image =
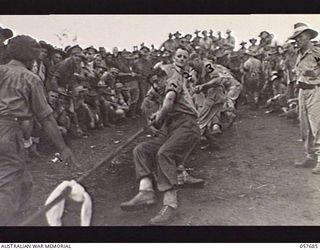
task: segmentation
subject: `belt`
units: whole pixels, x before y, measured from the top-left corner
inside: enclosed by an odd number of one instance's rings
[[[167,126],[173,125],[172,124],[175,122],[177,122],[182,119],[192,119],[196,120],[196,116],[191,114],[183,113],[179,113],[168,117],[167,120],[167,124],[166,122]]]
[[[0,125],[9,126],[20,126],[19,123],[19,122],[18,118],[7,116],[3,116],[1,117],[0,115]]]
[[[320,84],[309,84],[302,82],[298,82],[298,88],[302,89],[303,90],[308,90],[317,88],[315,87],[320,87]]]
[[[16,117],[10,116],[0,116],[0,120],[3,121],[16,121],[16,122],[20,120]]]

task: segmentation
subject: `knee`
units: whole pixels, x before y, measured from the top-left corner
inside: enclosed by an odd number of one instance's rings
[[[160,148],[157,153],[156,156],[157,160],[160,160],[168,156],[169,153],[166,149]]]
[[[143,154],[146,150],[146,146],[145,143],[141,143],[137,145],[133,150],[133,154],[134,156]]]

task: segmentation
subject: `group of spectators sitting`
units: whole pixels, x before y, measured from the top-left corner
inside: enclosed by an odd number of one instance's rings
[[[218,134],[231,125],[235,117],[235,110],[238,102],[250,104],[253,108],[264,107],[267,113],[281,111],[285,115],[295,115],[297,106],[295,86],[295,77],[294,66],[297,53],[295,45],[288,42],[281,46],[276,44],[273,40],[273,35],[266,31],[262,31],[259,36],[260,40],[258,45],[256,38],[249,39],[250,45],[246,47],[247,42],[242,41],[240,49],[235,50],[235,39],[231,34],[231,30],[226,30],[226,36],[222,37],[220,32],[215,36],[213,31],[203,30],[199,36],[200,31],[196,30],[193,35],[187,34],[183,36],[178,32],[170,33],[168,38],[157,50],[153,44],[150,48],[144,44],[134,46],[133,51],[124,50],[120,51],[115,46],[110,53],[103,47],[96,48],[92,46],[83,49],[79,45],[69,46],[63,49],[55,47],[44,41],[40,41],[41,53],[33,66],[32,71],[40,77],[43,82],[46,95],[62,134],[80,138],[88,135],[90,130],[113,126],[128,119],[135,119],[143,114],[141,107],[143,100],[151,86],[150,77],[155,70],[171,62],[172,55],[179,48],[183,48],[189,52],[189,68],[186,72],[186,77],[190,79],[190,89],[199,113],[199,123],[204,138],[208,138],[207,134]],[[4,39],[0,48],[0,64],[8,62],[10,56],[4,53]],[[32,143],[33,132],[26,135],[26,147]],[[36,125],[36,121],[31,121],[25,125],[32,131]],[[222,89],[211,88],[219,85]]]

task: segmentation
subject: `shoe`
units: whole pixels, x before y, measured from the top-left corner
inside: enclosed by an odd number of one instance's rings
[[[269,114],[274,112],[274,110],[273,109],[265,111],[265,114]]]
[[[295,163],[294,166],[296,168],[311,168],[316,166],[317,162],[315,159],[308,158],[306,159],[302,162],[298,163]]]
[[[149,224],[152,225],[166,225],[172,221],[175,216],[175,209],[170,206],[164,205],[162,208],[156,216],[149,221]]]
[[[204,186],[204,180],[200,178],[196,178],[192,176],[188,173],[185,170],[184,172],[178,175],[178,186],[182,188],[188,188],[186,187],[195,188],[203,188]]]
[[[312,169],[312,173],[315,174],[320,174],[320,163],[317,163],[315,168]]]
[[[133,211],[141,209],[152,206],[152,205],[156,204],[154,191],[139,191],[139,193],[134,197],[130,200],[126,202],[121,203],[121,209],[127,211]]]

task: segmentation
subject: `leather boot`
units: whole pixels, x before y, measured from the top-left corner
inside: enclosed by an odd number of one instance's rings
[[[149,221],[149,224],[154,225],[166,225],[171,222],[174,219],[175,215],[175,211],[177,210],[172,207],[167,205],[164,205],[156,216]]]
[[[156,203],[155,199],[155,195],[154,191],[150,191],[140,190],[138,194],[130,200],[126,202],[121,203],[121,209],[124,210],[128,211],[132,211],[145,208],[153,205]]]
[[[316,166],[312,169],[312,173],[315,174],[320,174],[320,162],[317,162]]]
[[[200,178],[196,178],[191,175],[186,171],[184,171],[180,174],[178,174],[178,187],[185,188],[185,187],[198,188],[203,188],[204,186],[204,180]]]

